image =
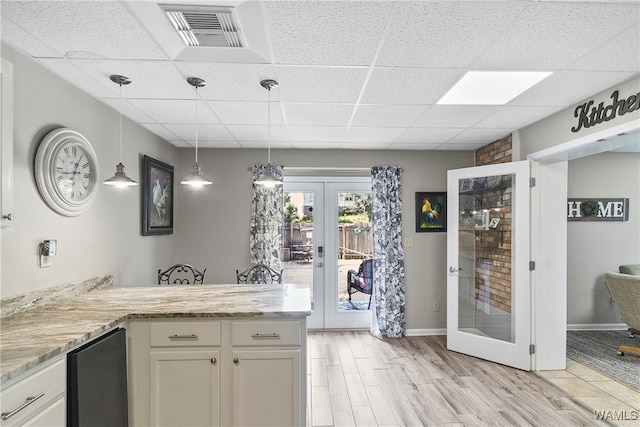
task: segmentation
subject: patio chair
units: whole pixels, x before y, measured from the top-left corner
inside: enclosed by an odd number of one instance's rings
[[[207,270],[206,268],[202,271],[198,271],[195,267],[189,264],[176,264],[166,270],[158,269],[158,284],[203,284],[205,274]]]
[[[640,334],[640,310],[637,309],[640,307],[640,276],[635,275],[609,272],[611,273],[605,273],[605,284],[618,308],[619,308],[622,319],[629,327],[630,337],[634,338],[636,334]],[[621,356],[628,353],[640,356],[640,347],[621,345],[617,347],[617,354]]]
[[[370,309],[373,287],[373,259],[365,259],[361,263],[357,272],[354,270],[348,270],[347,275],[347,291],[349,295],[349,302],[351,302],[351,296],[353,293],[360,292],[370,295],[368,309]]]
[[[265,264],[259,263],[252,266],[242,272],[236,269],[237,284],[263,284],[282,283],[282,279],[283,269],[279,273]]]

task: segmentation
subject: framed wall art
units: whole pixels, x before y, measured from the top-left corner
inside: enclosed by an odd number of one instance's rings
[[[173,230],[174,182],[174,167],[145,155],[143,159],[142,193],[142,234],[145,236],[151,235],[172,234]]]
[[[447,222],[446,206],[447,208],[447,192],[415,192],[415,206],[416,232],[446,232]]]

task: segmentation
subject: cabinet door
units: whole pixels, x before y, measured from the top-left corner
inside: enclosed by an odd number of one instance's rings
[[[302,393],[300,369],[300,350],[247,350],[247,351],[233,351],[233,426],[285,426],[304,425],[304,420],[300,420],[300,400]]]
[[[219,351],[187,350],[179,351],[151,351],[150,356],[150,422],[152,426],[218,426],[220,422],[220,410],[219,406],[220,388]]]

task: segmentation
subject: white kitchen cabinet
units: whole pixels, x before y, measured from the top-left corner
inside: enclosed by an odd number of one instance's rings
[[[170,426],[264,425],[281,426],[305,424],[306,386],[305,361],[306,343],[306,326],[304,318],[280,320],[232,317],[234,319],[141,319],[131,320],[129,326],[129,370],[130,422],[132,426]]]
[[[233,426],[293,426],[300,425],[300,399],[302,394],[300,377],[300,350],[245,350],[233,352]]]
[[[66,358],[60,358],[47,365],[33,372],[29,372],[27,376],[3,389],[0,395],[1,415],[0,426],[4,427],[15,426],[42,426],[53,427],[58,426],[63,427],[66,423],[65,391],[66,387]]]
[[[220,373],[218,360],[220,356],[218,351],[200,350],[176,350],[172,351],[150,351],[150,389],[152,394],[150,398],[150,425],[157,426],[174,426],[183,425],[188,419],[188,425],[207,426],[220,426],[219,396],[220,380]]]

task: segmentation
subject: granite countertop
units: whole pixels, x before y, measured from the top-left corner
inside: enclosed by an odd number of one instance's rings
[[[2,319],[0,334],[0,385],[34,367],[85,342],[127,319],[136,318],[166,318],[291,317],[304,317],[311,314],[310,288],[306,285],[263,285],[214,284],[210,285],[184,285],[129,287],[108,286],[66,299],[16,313]]]

